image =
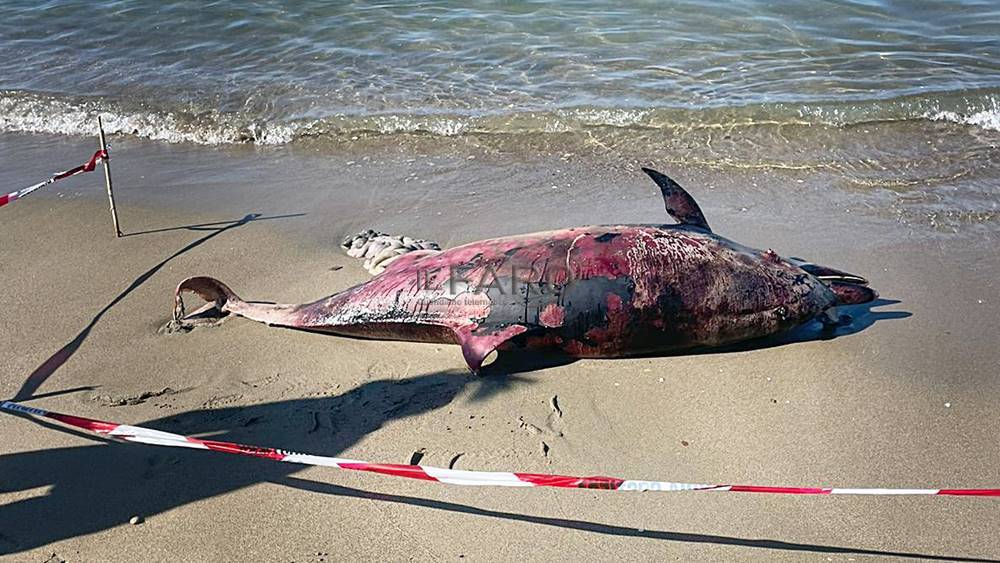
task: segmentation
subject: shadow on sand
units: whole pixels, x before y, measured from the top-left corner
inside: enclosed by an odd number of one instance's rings
[[[197,455],[206,453],[118,443],[39,420],[45,426],[86,436],[98,444],[36,451],[0,456],[0,494],[49,487],[48,493],[0,506],[0,554],[17,552],[106,529],[127,522],[132,515],[152,516],[170,509],[264,482],[275,481],[306,468],[300,465],[224,455]],[[519,380],[515,378],[484,378],[465,373],[442,372],[398,380],[385,379],[368,382],[338,396],[300,399],[245,406],[188,411],[149,421],[142,426],[188,435],[210,436],[219,440],[276,445],[296,451],[337,454],[390,421],[418,415],[448,405],[461,391],[471,386],[472,401],[486,397]],[[3,419],[7,431],[17,431],[11,426],[29,424],[28,420]]]
[[[133,236],[175,230],[208,231],[210,233],[190,243],[155,265],[136,278],[120,293],[94,316],[86,326],[71,340],[36,368],[27,378],[13,399],[15,401],[22,401],[33,397],[38,388],[66,362],[71,358],[87,338],[92,330],[104,315],[149,279],[172,260],[192,250],[229,230],[257,221],[301,216],[302,214],[263,217],[258,214],[248,214],[239,220],[159,229],[128,234],[123,236]]]
[[[771,550],[823,554],[868,555],[906,559],[973,562],[993,562],[998,561],[993,559],[970,558],[891,551],[873,550],[840,546],[798,543],[778,540],[744,538],[729,536],[633,528],[579,520],[528,515],[482,508],[455,503],[400,495],[384,494],[292,477],[285,477],[276,483],[299,489],[335,496],[363,499],[421,507],[429,509],[461,513],[479,517],[500,519],[606,535],[686,543],[722,545]]]
[[[88,435],[96,444],[0,456],[0,493],[46,488],[49,492],[0,506],[0,555],[16,553],[125,524],[136,513],[149,518],[167,510],[265,482],[326,495],[460,513],[480,518],[497,519],[605,535],[671,542],[727,545],[752,549],[825,554],[874,555],[898,558],[979,562],[992,560],[718,535],[633,528],[597,522],[509,512],[426,498],[380,493],[293,477],[305,466],[207,452],[111,442]],[[524,381],[517,376],[479,377],[462,372],[427,374],[407,379],[370,381],[339,396],[301,399],[246,406],[191,411],[149,421],[144,426],[171,432],[258,445],[277,445],[301,452],[336,455],[391,421],[415,416],[446,406],[467,389],[471,401],[485,398]],[[396,458],[376,461],[407,463],[408,450]]]
[[[321,494],[399,504],[608,535],[676,542],[717,544],[759,549],[830,554],[849,554],[964,561],[990,561],[986,559],[961,558],[680,532],[635,529],[588,521],[527,515],[409,496],[390,495],[305,480],[291,476],[305,467],[250,458],[113,442],[41,420],[33,420],[39,425],[91,439],[93,444],[0,456],[0,494],[46,488],[49,492],[0,506],[0,555],[16,553],[121,525],[135,514],[150,515],[268,481]],[[481,376],[443,372],[396,380],[374,380],[337,396],[299,399],[239,407],[195,410],[149,421],[141,425],[176,433],[260,445],[277,445],[297,451],[335,456],[390,421],[415,416],[443,407],[469,388],[471,400],[480,400],[524,380],[513,374],[568,363],[564,358],[522,354],[504,354]],[[87,387],[36,395],[38,387],[75,353],[104,314],[176,257],[229,230],[263,218],[249,214],[241,220],[147,231],[129,236],[180,229],[210,231],[143,273],[98,313],[80,333],[35,370],[24,384],[14,400],[60,395]],[[907,312],[872,312],[872,308],[897,302],[881,300],[852,309],[853,323],[830,332],[811,324],[779,337],[753,342],[731,350],[748,350],[859,333],[879,320],[909,317]],[[401,459],[377,461],[407,462]]]

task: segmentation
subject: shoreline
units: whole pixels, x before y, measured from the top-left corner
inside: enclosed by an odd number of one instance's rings
[[[776,205],[789,221],[808,221],[825,227],[840,214],[853,213],[885,224],[887,232],[905,230],[908,237],[927,235],[989,237],[1000,228],[1000,200],[994,188],[1000,180],[1000,133],[942,122],[904,123],[889,122],[842,127],[766,127],[751,131],[708,130],[671,136],[659,131],[610,128],[581,135],[554,133],[531,136],[475,135],[442,136],[418,134],[368,135],[332,142],[306,139],[282,146],[228,145],[211,146],[143,140],[121,135],[110,137],[112,151],[131,185],[122,188],[135,203],[193,210],[197,207],[227,208],[222,199],[317,204],[314,194],[323,185],[338,202],[319,200],[320,209],[332,215],[354,217],[359,210],[382,221],[411,207],[425,212],[413,217],[434,220],[439,211],[466,215],[487,206],[503,222],[519,219],[524,214],[505,215],[499,207],[513,204],[504,188],[514,186],[545,203],[537,216],[572,214],[566,225],[664,220],[637,204],[649,195],[638,167],[653,166],[684,178],[682,184],[695,191],[710,191],[721,204],[741,210]],[[92,147],[90,137],[0,133],[0,154],[29,164],[45,154],[40,166],[0,170],[0,183],[17,186],[80,159]],[[576,205],[606,208],[613,201],[620,215],[588,213]],[[392,217],[402,227],[419,227],[415,221]],[[481,230],[474,238],[496,236],[493,230]],[[519,232],[537,228],[522,220]]]
[[[692,193],[717,231],[731,239],[866,275],[887,303],[853,313],[858,331],[829,340],[810,339],[765,349],[621,360],[585,360],[504,376],[472,377],[455,346],[356,340],[278,329],[234,319],[214,328],[169,336],[157,331],[169,318],[174,285],[189,274],[217,276],[246,298],[303,303],[368,279],[360,264],[339,250],[341,237],[368,228],[428,238],[449,246],[487,237],[583,224],[667,222],[657,191],[629,156],[498,150],[453,139],[439,146],[419,142],[330,153],[308,147],[222,149],[112,138],[117,203],[126,237],[115,240],[99,173],[59,182],[0,211],[4,346],[0,354],[0,396],[13,397],[30,373],[40,373],[37,404],[55,410],[219,439],[402,464],[422,450],[423,463],[467,469],[622,475],[690,481],[793,485],[986,487],[1000,484],[1000,456],[987,448],[1000,430],[995,319],[1000,315],[1000,266],[995,259],[993,221],[949,234],[868,206],[880,196],[830,186],[831,172],[738,170],[643,161],[668,172]],[[564,542],[579,541],[574,558],[602,561],[610,554],[707,560],[857,555],[983,557],[1000,551],[992,502],[958,498],[819,498],[683,495],[660,499],[609,493],[459,489],[143,446],[101,443],[12,417],[2,417],[0,513],[11,525],[0,532],[0,554],[41,560],[53,553],[70,560],[232,559],[232,544],[259,558],[316,561],[379,553],[385,558],[568,558]],[[97,140],[28,135],[2,135],[0,183],[20,187],[92,152]],[[261,220],[220,230],[248,213],[261,213]]]

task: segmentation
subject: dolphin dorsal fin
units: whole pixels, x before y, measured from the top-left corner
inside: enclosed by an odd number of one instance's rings
[[[660,187],[666,209],[669,214],[682,224],[697,227],[712,232],[700,208],[692,196],[685,191],[682,187],[669,177],[655,170],[643,167],[642,170]]]

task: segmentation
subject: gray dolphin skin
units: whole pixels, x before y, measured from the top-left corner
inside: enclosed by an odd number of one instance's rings
[[[208,312],[217,317],[232,314],[273,325],[353,337],[459,344],[470,369],[478,372],[486,356],[495,350],[519,349],[549,351],[576,358],[607,358],[664,353],[727,345],[777,334],[818,318],[826,323],[837,323],[835,306],[865,303],[878,297],[863,277],[738,244],[714,233],[694,199],[674,181],[658,171],[642,168],[661,189],[665,207],[679,224],[589,226],[490,239],[443,250],[420,250],[401,256],[371,280],[310,303],[291,306],[244,302],[223,283],[207,276],[184,279],[176,288],[174,318],[181,326],[197,324]],[[186,318],[182,294],[191,291],[210,303]]]

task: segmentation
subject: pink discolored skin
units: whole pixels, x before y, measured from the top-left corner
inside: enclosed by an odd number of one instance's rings
[[[373,279],[318,301],[301,305],[268,305],[245,303],[220,282],[204,277],[186,279],[178,288],[178,307],[182,313],[181,291],[192,290],[222,310],[270,324],[356,337],[460,344],[469,367],[476,372],[487,354],[500,347],[557,351],[572,357],[606,358],[649,354],[723,345],[771,335],[809,321],[839,303],[840,291],[803,267],[839,280],[848,274],[779,257],[775,252],[750,249],[711,232],[692,199],[685,212],[694,224],[590,226],[490,239],[440,251],[420,251],[404,255]],[[858,284],[852,303],[875,298],[872,291]]]
[[[617,357],[725,344],[773,334],[811,319],[838,302],[833,292],[817,278],[770,253],[749,249],[717,236],[681,226],[602,226],[570,229],[485,240],[439,252],[416,253],[402,257],[381,274],[364,283],[315,302],[296,306],[271,306],[229,302],[226,310],[271,324],[359,337],[463,344],[464,339],[485,338],[485,354],[516,335],[518,345],[531,349],[556,349],[574,357]]]
[[[511,326],[524,327],[522,342],[530,348],[555,348],[576,357],[612,357],[724,344],[777,332],[810,319],[837,302],[833,293],[814,277],[784,261],[765,259],[763,254],[714,236],[675,226],[610,226],[572,229],[487,240],[407,260],[370,281],[297,310],[295,326],[367,337],[417,339],[422,325],[487,334]],[[453,340],[430,332],[431,341]]]

